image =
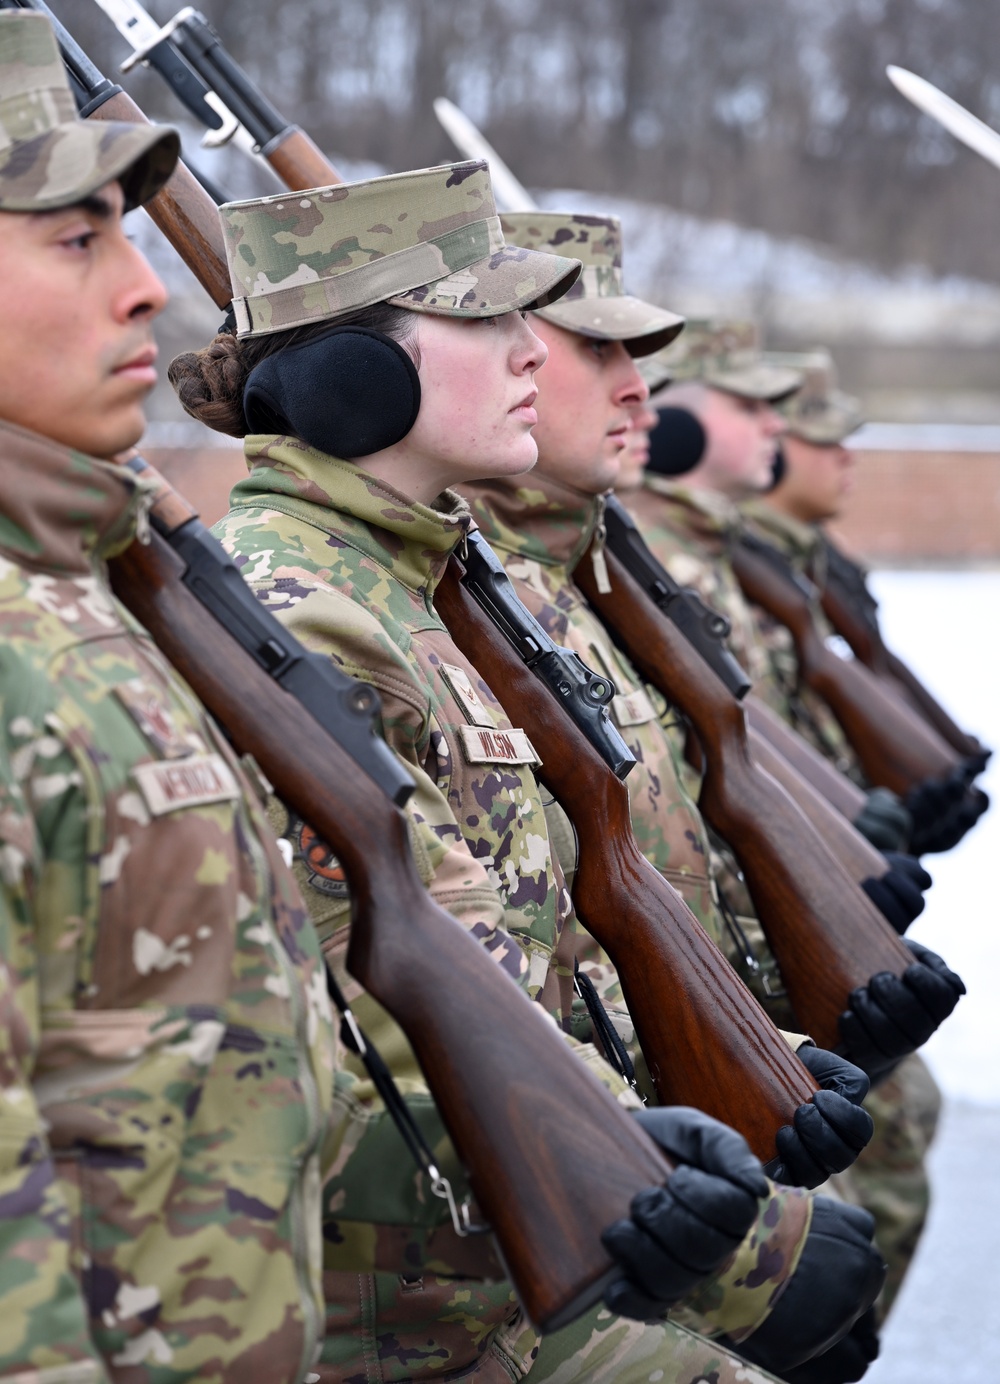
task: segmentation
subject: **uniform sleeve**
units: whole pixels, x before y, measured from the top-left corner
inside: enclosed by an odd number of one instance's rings
[[[57,1175],[31,1081],[39,1039],[37,958],[32,915],[31,888],[37,849],[35,826],[13,774],[5,746],[0,749],[0,1300],[0,1378],[30,1379],[33,1384],[96,1384],[107,1376],[89,1335],[87,1310],[71,1262],[73,1217]]]
[[[738,1250],[716,1275],[704,1281],[690,1297],[670,1314],[671,1318],[703,1335],[712,1337],[725,1334],[738,1344],[763,1325],[796,1270],[809,1233],[812,1214],[812,1198],[806,1190],[771,1183],[769,1196],[759,1202],[757,1218]]]

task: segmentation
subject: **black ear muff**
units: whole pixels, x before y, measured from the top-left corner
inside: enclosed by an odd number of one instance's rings
[[[420,407],[420,386],[416,368],[404,348],[384,334],[362,327],[345,325],[306,343],[277,352],[252,369],[244,389],[243,407],[249,433],[278,433],[296,436],[322,452],[345,459],[371,455],[401,440],[412,428]]]
[[[650,433],[648,471],[667,476],[680,476],[694,469],[703,457],[707,439],[704,428],[696,415],[687,409],[671,406],[658,409],[659,421]]]
[[[774,490],[779,486],[787,471],[787,463],[783,449],[780,442],[776,445],[772,463],[772,477],[768,493]]]

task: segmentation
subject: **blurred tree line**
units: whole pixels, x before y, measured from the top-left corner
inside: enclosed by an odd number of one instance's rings
[[[431,113],[434,96],[447,94],[473,118],[528,186],[585,188],[665,203],[695,214],[828,242],[845,254],[885,266],[916,261],[938,272],[1000,278],[996,228],[1000,221],[1000,176],[898,96],[883,74],[887,62],[916,70],[989,122],[1000,125],[1000,3],[996,0],[200,0],[230,50],[284,111],[329,151],[401,169],[454,158],[454,150]],[[81,0],[49,0],[109,71],[125,55],[125,46],[104,16]],[[123,81],[147,110],[161,118],[178,118],[178,108],[158,77],[139,73]],[[164,22],[176,9],[175,0],[145,0],[153,16]]]

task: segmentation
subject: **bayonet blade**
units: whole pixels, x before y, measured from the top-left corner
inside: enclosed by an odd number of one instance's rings
[[[115,25],[119,32],[135,50],[140,50],[151,46],[159,41],[160,27],[155,21],[136,0],[96,0],[99,6]]]
[[[207,130],[219,132],[215,142],[224,142],[235,133],[237,123],[211,90],[170,40],[171,25],[161,28],[137,0],[95,0],[132,48],[134,54],[120,68],[124,72],[139,63],[149,63],[159,71],[179,99]]]
[[[933,118],[961,142],[979,154],[996,167],[1000,169],[1000,134],[926,80],[905,69],[890,65],[886,70],[890,80],[900,93],[927,115]]]
[[[498,209],[505,211],[520,211],[536,209],[537,203],[469,118],[447,98],[439,97],[434,102],[434,111],[439,121],[460,152],[467,158],[484,159],[489,163],[491,180]]]

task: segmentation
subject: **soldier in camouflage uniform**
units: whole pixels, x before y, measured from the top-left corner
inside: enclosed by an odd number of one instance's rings
[[[827,350],[793,354],[767,353],[765,359],[775,366],[800,370],[805,380],[800,390],[780,406],[787,425],[782,444],[786,464],[776,489],[740,506],[747,527],[784,554],[800,572],[821,588],[825,582],[825,549],[817,524],[838,514],[849,488],[854,461],[843,442],[863,422],[860,402],[837,389],[836,371]],[[937,1127],[942,1096],[926,1063],[914,1054],[869,1099],[868,1106],[876,1125],[875,1144],[882,1154],[871,1162],[863,1158],[852,1172],[852,1187],[859,1201],[875,1215],[878,1240],[890,1266],[882,1303],[886,1311],[896,1295],[923,1228],[930,1198],[924,1160]],[[772,623],[764,612],[756,612],[764,643],[772,646]],[[816,617],[823,638],[834,633],[820,608]]]
[[[0,1063],[0,1377],[32,1384],[97,1384],[105,1380],[301,1381],[316,1355],[322,1312],[319,1228],[320,1148],[329,1128],[335,1047],[320,954],[298,891],[277,850],[258,795],[218,730],[109,590],[104,560],[130,543],[151,502],[146,486],[109,459],[136,442],[144,426],[142,403],[155,378],[151,322],[165,302],[165,290],[122,231],[121,213],[156,194],[177,161],[176,132],[129,124],[80,122],[50,26],[40,14],[3,12],[0,19],[0,267],[6,321],[0,344],[0,427],[4,480],[0,503],[0,881],[2,1056]]]
[[[558,1020],[569,1000],[571,905],[550,842],[530,738],[509,723],[490,689],[456,647],[433,609],[434,588],[472,521],[467,505],[446,487],[450,481],[528,469],[535,459],[532,373],[546,352],[515,309],[550,302],[579,272],[576,263],[505,244],[484,164],[470,163],[223,207],[238,335],[222,334],[205,352],[175,360],[170,374],[188,411],[242,436],[248,430],[242,404],[268,382],[269,420],[283,429],[245,437],[250,476],[237,486],[219,533],[262,600],[306,642],[378,687],[383,697],[383,730],[418,782],[410,822],[431,891]],[[321,1380],[467,1378],[509,1381],[530,1370],[539,1338],[521,1315],[508,1283],[476,1283],[467,1256],[463,1281],[448,1244],[414,1235],[411,1208],[383,1204],[336,1168],[326,1187],[325,1248],[328,1333],[320,1369]],[[687,1304],[692,1322],[741,1341],[778,1310],[782,1288],[808,1262],[811,1240],[801,1192],[773,1187],[758,1208],[758,1223],[730,1266]],[[325,950],[410,1102],[422,1111],[432,1144],[444,1141],[412,1055],[396,1025],[343,973],[349,906],[335,860],[317,846],[306,825],[285,821]],[[720,1348],[665,1324],[631,1327],[614,1369],[616,1379],[662,1378],[685,1384],[714,1373],[721,1382],[765,1378]],[[382,377],[385,404],[400,404],[401,428],[374,453],[362,450],[371,429],[346,427],[353,404],[322,365],[340,347],[330,323],[361,333],[355,349],[372,352],[365,375]],[[622,1085],[587,1044],[576,1048],[613,1090]],[[422,1196],[417,1230],[442,1220]],[[418,361],[417,388],[398,358],[405,347]],[[567,1360],[567,1379],[584,1377],[589,1365]],[[350,450],[350,460],[332,453],[334,432]],[[355,1114],[379,1109],[351,1093]],[[311,336],[289,332],[311,322],[320,328]]]
[[[865,786],[857,759],[827,705],[809,689],[800,685],[790,633],[772,622],[767,642],[762,637],[757,611],[749,606],[732,572],[729,557],[742,525],[735,503],[766,488],[771,483],[771,456],[785,425],[775,406],[795,393],[802,383],[802,372],[789,366],[769,363],[758,350],[753,325],[742,322],[691,323],[675,349],[664,353],[663,360],[674,379],[663,400],[691,408],[697,415],[711,409],[708,450],[697,468],[681,480],[648,474],[643,488],[627,500],[649,544],[681,584],[695,587],[707,602],[727,615],[732,624],[731,649],[753,680],[755,692],[843,772]]]
[[[704,486],[701,466],[681,481],[647,474],[643,489],[625,497],[652,550],[680,583],[695,587],[705,600],[728,616],[732,624],[731,648],[752,677],[755,691],[842,769],[860,775],[855,759],[829,710],[806,689],[791,697],[785,694],[797,681],[790,635],[771,621],[767,639],[761,636],[757,611],[745,600],[728,559],[744,523],[731,495]],[[881,1310],[887,1310],[899,1288],[926,1217],[930,1190],[923,1161],[936,1120],[939,1097],[927,1066],[915,1053],[870,1093],[865,1103],[875,1122],[875,1136],[849,1174],[839,1180],[840,1190],[876,1215],[879,1244],[891,1267]],[[775,403],[794,413],[794,400],[805,379],[802,361],[761,356],[749,324],[719,323],[698,326],[662,356],[675,381],[662,397],[697,412],[711,435],[712,421],[704,416],[705,399],[715,395],[728,408],[746,407],[756,425],[757,452],[741,462],[747,490],[765,486],[775,439],[783,434],[788,423],[770,405]],[[768,956],[763,939],[749,922],[745,927],[757,956]],[[839,422],[854,416],[839,398],[834,405]],[[750,454],[754,439],[746,440],[749,423],[739,437]],[[739,470],[735,460],[729,464],[738,484]]]

